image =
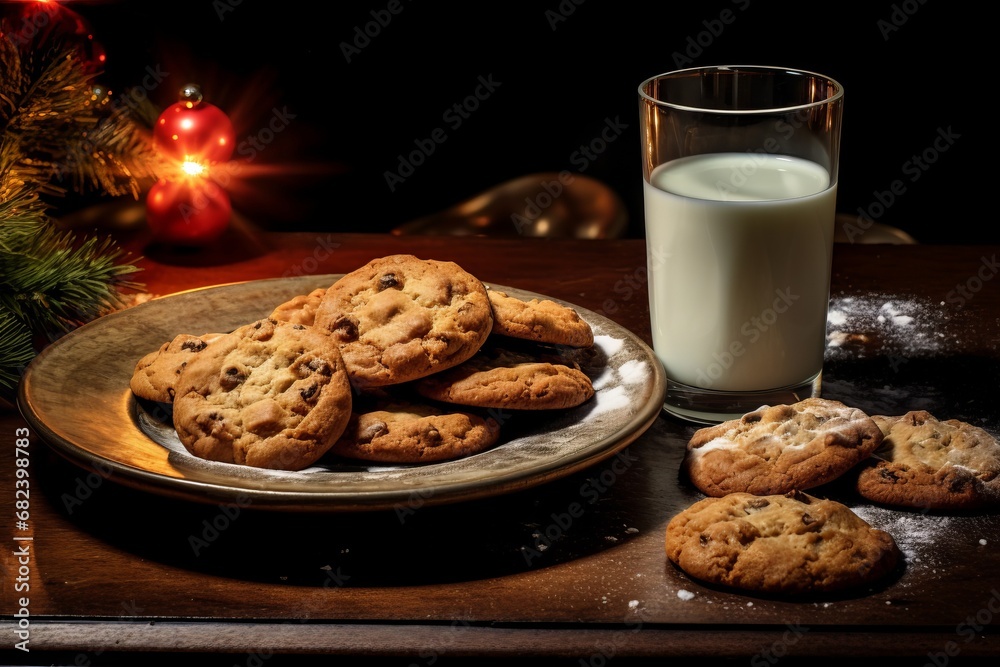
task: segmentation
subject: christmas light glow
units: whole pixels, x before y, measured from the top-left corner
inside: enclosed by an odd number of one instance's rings
[[[206,166],[198,162],[190,160],[185,160],[181,165],[181,171],[188,176],[198,176],[205,175],[206,170]]]

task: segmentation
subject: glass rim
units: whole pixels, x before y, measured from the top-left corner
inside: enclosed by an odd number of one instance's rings
[[[777,113],[784,113],[826,105],[840,100],[844,94],[844,88],[838,81],[827,75],[812,71],[789,67],[757,65],[709,65],[668,71],[649,77],[640,83],[638,90],[641,99],[661,107],[666,107],[678,110],[735,115],[743,115]],[[828,82],[834,86],[835,92],[831,96],[817,101],[788,106],[739,109],[719,109],[679,104],[658,99],[647,93],[645,89],[654,81],[686,74],[714,72],[722,71],[740,71],[777,74],[781,73],[791,75],[817,78]]]

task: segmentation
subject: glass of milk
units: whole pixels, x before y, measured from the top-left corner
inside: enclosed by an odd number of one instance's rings
[[[647,79],[639,87],[648,283],[653,347],[666,372],[668,384],[664,408],[669,414],[698,423],[715,423],[740,416],[763,405],[789,403],[819,395],[826,338],[843,99],[843,88],[837,81],[817,73],[771,66],[711,66],[669,72]]]

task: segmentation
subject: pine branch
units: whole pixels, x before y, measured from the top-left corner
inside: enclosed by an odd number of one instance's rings
[[[138,271],[135,267],[118,263],[124,255],[109,239],[89,238],[78,244],[73,234],[58,232],[49,227],[34,239],[31,247],[15,253],[0,253],[0,284],[15,286],[17,291],[5,294],[0,300],[23,321],[31,323],[36,332],[53,340],[71,329],[123,305],[119,289],[141,287],[127,277]]]
[[[139,287],[126,277],[138,270],[133,266],[118,264],[123,254],[110,240],[86,239],[81,242],[71,233],[58,230],[29,178],[33,175],[22,168],[13,146],[4,141],[0,147],[0,286],[4,305],[37,332],[51,338],[120,304],[117,289]]]
[[[8,121],[16,112],[17,108],[15,100],[19,96],[19,92],[22,85],[22,72],[20,55],[16,47],[9,39],[0,38],[0,132],[4,131]],[[4,25],[0,24],[0,32]]]
[[[129,195],[138,200],[142,187],[166,174],[170,165],[153,148],[150,129],[142,125],[140,118],[149,113],[139,105],[122,103],[96,93],[92,77],[86,73],[72,50],[51,52],[50,58],[40,58],[35,54],[20,62],[27,67],[38,65],[38,77],[16,76],[0,82],[0,132],[19,143],[24,165],[47,175],[39,181],[48,194],[64,194],[69,188],[79,193],[96,190],[111,196]],[[0,47],[0,55],[7,61],[0,71],[12,69],[8,52]]]
[[[150,130],[138,127],[133,119],[133,108],[126,106],[116,106],[89,131],[67,143],[63,167],[58,174],[58,180],[67,179],[74,190],[96,189],[112,196],[129,195],[138,200],[143,182],[153,182],[165,174],[169,164],[152,147],[152,139]]]
[[[28,247],[32,241],[49,222],[45,206],[39,197],[39,188],[35,185],[40,174],[36,170],[23,167],[18,161],[18,154],[15,145],[0,136],[0,250],[14,253],[17,249]]]
[[[124,289],[140,289],[142,285],[130,279],[139,269],[124,262],[124,253],[109,239],[88,238],[80,241],[72,233],[59,231],[41,209],[34,208],[27,212],[17,211],[18,215],[4,217],[5,210],[0,206],[0,323],[5,323],[0,348],[0,392],[11,387],[3,385],[19,374],[25,363],[25,348],[34,354],[34,341],[38,339],[52,341],[76,327],[124,305],[121,294]]]
[[[33,359],[35,352],[31,343],[31,331],[9,311],[0,306],[0,395],[10,392],[17,384],[21,371]]]
[[[122,290],[142,288],[131,278],[139,269],[127,263],[125,255],[111,239],[79,238],[70,232],[60,230],[50,216],[42,195],[96,189],[113,196],[125,194],[138,198],[142,179],[155,179],[167,166],[152,147],[148,132],[131,115],[137,110],[96,94],[92,80],[72,50],[53,45],[14,43],[0,18],[0,394],[10,394],[24,368],[36,352],[36,345],[51,341],[82,324],[123,306]]]

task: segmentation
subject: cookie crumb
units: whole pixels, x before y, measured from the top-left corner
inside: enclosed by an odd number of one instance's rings
[[[696,595],[692,592],[682,589],[677,591],[677,597],[683,600],[687,601],[693,599]]]
[[[984,538],[983,538],[979,540],[979,544],[983,546],[987,545],[987,540]]]
[[[638,607],[639,601],[637,600],[633,600],[629,601],[628,606],[631,609],[635,609]]]

